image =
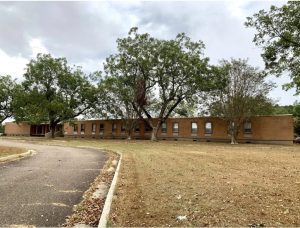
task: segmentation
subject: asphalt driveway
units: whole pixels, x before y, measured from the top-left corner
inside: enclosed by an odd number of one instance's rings
[[[35,155],[18,161],[7,163],[0,163],[0,226],[17,225],[52,226],[58,226],[64,223],[65,217],[71,214],[73,206],[80,202],[83,194],[89,187],[90,184],[99,173],[105,162],[108,157],[105,153],[90,149],[72,148],[56,146],[40,145],[27,143],[23,143],[13,140],[6,140],[0,139],[0,145],[29,148],[39,152]]]

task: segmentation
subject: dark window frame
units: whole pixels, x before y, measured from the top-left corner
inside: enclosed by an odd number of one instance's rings
[[[121,126],[121,131],[123,134],[126,130],[126,126],[127,125],[123,124]]]
[[[207,134],[212,134],[213,132],[213,125],[212,121],[206,121],[204,125],[204,133]],[[211,126],[210,128],[207,128],[207,124],[209,124],[210,122]]]
[[[80,127],[80,132],[85,132],[85,124],[82,124],[81,122]]]
[[[175,133],[179,133],[179,123],[177,122],[173,122],[172,127],[172,132]],[[174,127],[176,123],[177,125],[177,129],[176,131]]]
[[[102,133],[103,133],[105,128],[105,124],[104,123],[100,123],[99,128],[99,132]]]
[[[96,133],[97,129],[97,124],[96,123],[92,123],[92,130],[91,128],[92,133]],[[94,128],[95,125],[95,130]]]
[[[243,126],[244,128],[244,134],[252,134],[252,125],[251,121],[248,121],[244,122]],[[250,124],[250,128],[246,128],[247,123],[248,124]]]
[[[147,124],[144,124],[144,128],[146,133],[150,133],[152,131],[151,127]]]
[[[165,122],[163,122],[161,126],[161,133],[167,133],[167,123]],[[163,126],[165,123],[165,129]]]
[[[74,124],[73,127],[73,132],[78,132],[78,124]]]
[[[112,132],[116,132],[117,130],[117,123],[112,123]]]
[[[134,129],[134,131],[139,133],[140,131],[140,124],[137,124]]]
[[[193,121],[192,123],[191,121],[191,133],[193,134],[197,134],[198,132],[198,123]],[[196,128],[194,132],[193,124],[196,124]]]

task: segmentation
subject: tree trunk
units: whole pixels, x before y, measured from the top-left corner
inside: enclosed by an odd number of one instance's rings
[[[237,139],[236,141],[236,137],[234,133],[232,133],[231,136],[231,144],[238,144]]]
[[[157,139],[158,127],[152,127],[151,141],[157,141]]]
[[[237,128],[234,132],[234,144],[238,144],[237,139],[238,134],[238,130]]]
[[[131,134],[132,136],[132,130],[131,129],[127,131],[127,140],[131,140],[132,138]]]
[[[231,144],[235,144],[235,141],[233,133],[231,133]]]
[[[237,139],[238,131],[235,126],[234,126],[231,132],[231,144],[238,144]]]
[[[51,124],[50,122],[50,124],[51,138],[55,138],[55,130],[56,124],[52,122]]]
[[[0,125],[1,125],[3,121],[10,117],[11,116],[5,116],[1,119],[0,120]]]
[[[236,138],[237,140],[238,127],[239,127],[234,121],[230,122],[229,127],[229,128],[231,139],[231,144],[238,144]]]

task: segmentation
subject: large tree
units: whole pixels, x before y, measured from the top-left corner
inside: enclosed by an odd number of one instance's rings
[[[271,6],[269,11],[261,10],[252,17],[247,18],[246,26],[255,28],[256,32],[253,41],[256,45],[262,47],[263,51],[262,56],[265,62],[266,70],[270,73],[276,74],[278,75],[285,71],[289,71],[291,76],[292,82],[286,85],[287,89],[291,87],[296,87],[297,93],[299,93],[300,85],[300,12],[300,1],[291,1],[281,7]]]
[[[121,118],[123,126],[127,135],[127,139],[131,139],[133,131],[139,122],[138,117],[139,117],[137,113],[132,104],[135,95],[134,92],[130,86],[128,86],[130,78],[124,77],[119,77],[109,76],[102,80],[99,84],[99,91],[100,89],[98,106],[96,110],[103,117],[112,118],[116,119]]]
[[[17,98],[14,105],[16,109],[14,112],[14,116],[17,121],[28,121],[31,123],[39,124],[43,122],[49,122],[52,135],[54,138],[56,126],[59,122],[72,119],[80,115],[83,115],[93,107],[96,101],[96,89],[89,81],[87,76],[83,73],[81,69],[77,67],[73,68],[69,67],[65,58],[54,58],[49,54],[38,54],[36,59],[31,60],[27,65],[26,72],[24,75],[25,79],[22,85],[24,89],[16,94]]]
[[[139,34],[136,28],[132,28],[126,38],[117,40],[118,46],[118,54],[109,57],[105,66],[107,72],[115,77],[124,78],[129,78],[127,86],[131,86],[131,90],[134,94],[132,102],[133,107],[145,123],[152,128],[152,140],[156,140],[158,131],[162,124],[171,114],[174,110],[181,102],[195,99],[200,91],[210,90],[214,84],[213,74],[209,74],[208,58],[203,57],[204,44],[200,41],[196,42],[191,41],[185,34],[178,34],[176,38],[172,40],[165,40],[153,38],[148,34]],[[153,121],[155,117],[159,121]]]
[[[5,120],[10,117],[12,116],[13,105],[12,105],[14,97],[15,91],[17,89],[17,85],[15,81],[9,76],[0,76],[0,124]]]
[[[270,114],[272,111],[272,101],[266,97],[267,95],[272,88],[274,84],[265,82],[266,74],[257,70],[258,69],[248,65],[246,60],[236,60],[232,59],[231,61],[222,60],[220,66],[219,73],[223,75],[225,81],[228,83],[221,89],[212,93],[211,102],[209,108],[211,115],[220,117],[227,121],[228,125],[228,131],[231,137],[231,143],[236,144],[240,126],[252,116],[264,114]]]

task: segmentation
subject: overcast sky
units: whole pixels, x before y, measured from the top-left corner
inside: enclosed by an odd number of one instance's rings
[[[264,65],[260,55],[261,51],[252,42],[255,30],[244,27],[245,18],[252,15],[262,9],[268,9],[272,4],[281,5],[286,2],[237,1],[221,1],[207,2],[203,1],[165,2],[138,2],[134,1],[92,2],[0,2],[0,74],[8,74],[21,79],[26,63],[38,53],[50,53],[56,57],[66,57],[71,64],[81,65],[86,73],[102,69],[102,64],[107,56],[116,52],[116,38],[125,37],[131,27],[135,26],[139,27],[140,32],[147,32],[158,38],[174,38],[179,32],[184,32],[194,40],[202,40],[206,45],[205,53],[210,59],[212,64],[216,64],[220,59],[239,58],[249,58],[249,63],[262,69]],[[279,86],[270,93],[270,97],[279,101],[280,104],[291,104],[298,98],[294,96],[294,89],[286,92],[281,89],[281,85],[289,81],[288,77],[275,78],[271,76],[269,79],[275,81]]]

